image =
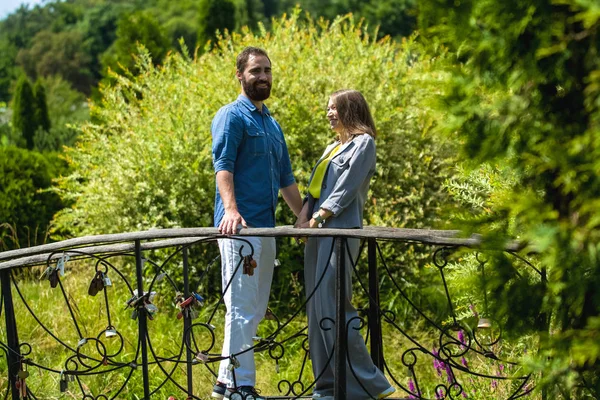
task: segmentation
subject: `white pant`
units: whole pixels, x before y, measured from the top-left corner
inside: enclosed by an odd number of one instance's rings
[[[224,301],[226,306],[225,327],[222,355],[228,357],[233,354],[241,365],[235,369],[235,377],[237,386],[255,386],[256,372],[253,350],[245,351],[254,345],[253,338],[256,334],[258,325],[263,318],[267,308],[272,279],[276,249],[275,238],[265,237],[242,237],[238,239],[218,239],[221,257],[222,279],[222,290],[227,289],[224,296]],[[253,259],[258,263],[253,276],[243,274],[243,262],[241,263],[240,248],[242,257],[251,253],[250,247],[245,240],[249,241],[254,249]],[[227,368],[230,363],[230,359],[225,359],[220,363],[218,381],[233,387],[233,373]]]

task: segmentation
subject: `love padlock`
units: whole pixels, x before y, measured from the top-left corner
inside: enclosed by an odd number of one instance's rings
[[[202,352],[198,352],[195,356],[195,360],[196,358],[199,362],[204,364],[205,363],[209,360],[209,358],[208,354]]]
[[[65,378],[61,377],[60,382],[60,392],[63,393],[67,391],[68,389],[68,382]]]
[[[243,274],[248,274],[246,275],[253,276],[254,274],[254,269],[257,268],[257,264],[255,260],[253,259],[251,255],[246,255],[248,256],[244,256],[243,263]]]
[[[49,279],[51,288],[55,288],[58,286],[59,278],[58,271],[55,269],[51,271],[48,278]]]
[[[94,296],[100,291],[104,289],[103,275],[104,275],[102,272],[98,271],[92,280],[88,289],[88,293],[90,296]]]
[[[68,389],[68,382],[67,377],[64,372],[64,369],[60,374],[60,384],[59,382],[60,388],[60,392],[63,393],[67,391]]]
[[[195,300],[194,296],[191,296],[186,299],[180,302],[179,305],[180,308],[183,308],[189,305]]]

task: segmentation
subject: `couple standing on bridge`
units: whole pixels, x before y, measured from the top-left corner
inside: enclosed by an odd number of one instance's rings
[[[237,57],[236,76],[241,85],[241,93],[237,100],[221,108],[214,118],[211,126],[213,161],[216,177],[215,224],[223,234],[234,235],[240,227],[274,227],[276,205],[279,192],[297,217],[306,211],[292,172],[291,163],[282,130],[263,103],[270,95],[272,80],[272,65],[266,51],[255,47],[247,47]],[[362,94],[354,90],[339,90],[331,94],[326,110],[330,128],[337,134],[335,141],[327,147],[314,168],[310,179],[307,197],[310,228],[362,228],[363,211],[371,177],[375,171],[375,126],[367,104]],[[220,366],[212,397],[252,400],[265,399],[255,390],[256,372],[253,350],[245,351],[252,347],[257,328],[267,309],[275,259],[275,239],[268,237],[243,237],[252,244],[257,267],[252,275],[235,270],[240,263],[240,248],[245,242],[229,239],[219,239],[223,288],[229,287],[223,296],[226,306],[225,333]],[[334,385],[333,355],[335,342],[335,329],[322,330],[321,323],[325,318],[335,322],[335,283],[336,253],[331,251],[333,238],[310,237],[305,246],[305,280],[308,299],[307,305],[309,348],[316,381],[312,398],[333,399]],[[372,362],[363,339],[358,330],[349,328],[347,342],[352,372],[348,364],[346,395],[349,400],[387,397],[395,391],[383,374]],[[358,322],[356,309],[351,304],[351,268],[346,268],[346,320]],[[358,257],[359,239],[348,239],[348,260]],[[237,368],[230,368],[231,354],[236,354]]]

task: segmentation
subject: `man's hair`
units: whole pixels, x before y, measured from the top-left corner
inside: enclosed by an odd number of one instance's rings
[[[339,120],[348,133],[353,135],[368,134],[374,138],[376,135],[376,128],[367,103],[364,97],[359,91],[347,89],[343,89],[332,93],[330,97],[337,110]]]
[[[250,55],[258,56],[258,55],[266,57],[271,65],[271,61],[266,51],[260,48],[254,47],[245,47],[242,51],[237,57],[236,64],[237,71],[243,73],[245,69]]]

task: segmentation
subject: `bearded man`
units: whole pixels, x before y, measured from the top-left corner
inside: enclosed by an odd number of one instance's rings
[[[265,50],[254,47],[247,47],[238,55],[236,76],[241,85],[241,93],[237,100],[221,108],[214,118],[211,124],[213,161],[216,178],[216,192],[214,222],[222,234],[233,235],[241,228],[275,227],[275,212],[279,191],[296,216],[302,208],[302,200],[293,175],[287,147],[281,128],[263,103],[270,95],[272,80],[271,62]],[[226,307],[225,330],[221,361],[217,380],[211,397],[255,400],[265,399],[255,390],[256,374],[253,347],[258,325],[266,312],[272,279],[276,251],[274,237],[243,237],[244,240],[218,239],[221,257],[222,285]],[[243,257],[250,253],[250,246],[243,240],[250,242],[254,251],[253,257],[257,268],[244,267]]]

